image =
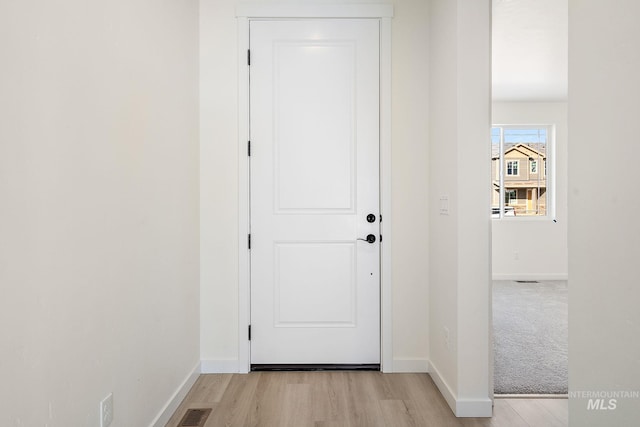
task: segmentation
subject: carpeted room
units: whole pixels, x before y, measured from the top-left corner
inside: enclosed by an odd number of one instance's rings
[[[566,395],[568,390],[568,288],[567,281],[535,281],[494,281],[493,286],[494,365],[494,389],[496,394]]]

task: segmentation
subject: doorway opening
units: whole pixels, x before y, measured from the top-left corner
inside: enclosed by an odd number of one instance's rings
[[[494,391],[496,396],[515,395],[565,397],[568,389],[567,328],[568,307],[567,200],[567,133],[568,2],[524,0],[516,3],[494,0],[492,26],[492,122],[496,124],[492,133],[492,267],[494,283],[492,287],[494,350]]]

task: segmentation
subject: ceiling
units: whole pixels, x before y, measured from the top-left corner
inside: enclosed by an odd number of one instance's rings
[[[568,85],[568,0],[493,0],[492,72],[493,80],[493,101],[562,101],[567,99]]]

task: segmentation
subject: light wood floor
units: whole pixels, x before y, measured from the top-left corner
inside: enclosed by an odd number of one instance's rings
[[[385,374],[374,372],[257,372],[248,374],[227,374],[201,375],[199,379],[167,425],[167,427],[177,427],[188,408],[213,408],[205,427],[230,426],[283,426],[301,427],[352,426],[373,427],[380,426],[401,427],[405,426],[444,427],[559,427],[568,425],[568,405],[566,399],[495,399],[494,418],[456,418],[430,378],[427,374]]]

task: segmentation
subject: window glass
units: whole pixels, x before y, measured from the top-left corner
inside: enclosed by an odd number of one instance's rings
[[[550,144],[551,126],[495,126],[491,129],[492,191],[492,218],[501,218],[506,216],[527,217],[548,215],[552,192],[549,186],[551,180],[547,173],[547,163],[550,151]],[[539,168],[542,164],[544,173],[539,173]]]

